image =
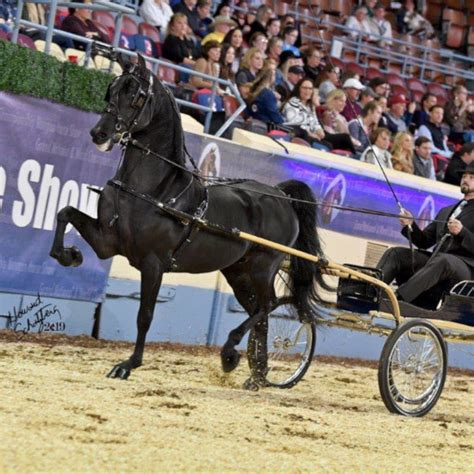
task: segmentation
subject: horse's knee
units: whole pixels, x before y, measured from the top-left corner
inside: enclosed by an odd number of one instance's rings
[[[66,206],[59,211],[57,215],[57,220],[60,222],[69,222],[70,218],[71,212],[74,208],[71,206]]]

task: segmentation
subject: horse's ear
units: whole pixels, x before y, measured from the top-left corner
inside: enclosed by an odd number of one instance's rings
[[[118,53],[117,56],[117,61],[120,66],[121,67],[123,71],[125,71],[127,66],[128,62],[125,61],[124,56],[120,53]]]
[[[139,53],[137,53],[138,63],[139,69],[144,70],[146,70],[146,64],[145,60],[141,54]]]

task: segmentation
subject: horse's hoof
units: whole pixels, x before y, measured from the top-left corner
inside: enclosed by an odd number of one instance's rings
[[[72,266],[76,267],[82,264],[83,258],[81,251],[77,247],[73,246],[73,247],[64,248],[59,251],[55,250],[51,250],[50,256],[58,261],[62,265],[66,267]]]
[[[130,371],[131,370],[121,364],[117,364],[107,375],[108,378],[117,378],[123,380],[129,379]]]
[[[224,353],[221,354],[221,359],[223,371],[227,373],[233,371],[238,365],[241,357],[239,352],[235,350],[231,350],[233,351],[228,354],[230,355],[224,355]]]
[[[260,387],[260,385],[251,377],[245,381],[243,385],[243,389],[253,391],[258,391]]]

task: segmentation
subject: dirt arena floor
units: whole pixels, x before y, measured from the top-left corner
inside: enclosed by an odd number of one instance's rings
[[[340,360],[317,360],[301,383],[290,390],[266,389],[255,393],[240,388],[249,373],[244,359],[238,370],[229,376],[221,374],[219,357],[215,350],[164,345],[149,345],[144,366],[133,373],[128,381],[106,379],[105,375],[114,364],[130,354],[131,345],[123,343],[100,342],[87,337],[71,338],[65,336],[33,335],[26,336],[4,331],[0,335],[0,473],[127,472],[155,473],[180,472],[448,472],[472,472],[474,461],[474,377],[472,372],[450,371],[442,397],[433,411],[422,419],[410,419],[388,414],[379,395],[375,368],[363,364]]]

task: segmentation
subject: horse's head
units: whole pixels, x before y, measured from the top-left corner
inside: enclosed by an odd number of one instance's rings
[[[153,119],[155,103],[153,89],[153,75],[147,70],[145,62],[142,56],[138,55],[138,64],[126,63],[119,56],[119,62],[124,72],[109,85],[105,99],[107,106],[97,124],[90,132],[93,141],[101,151],[110,151],[115,143],[119,142],[124,135],[128,136],[147,127]]]

